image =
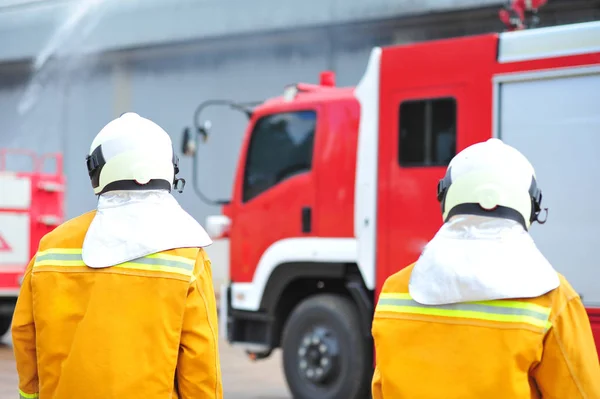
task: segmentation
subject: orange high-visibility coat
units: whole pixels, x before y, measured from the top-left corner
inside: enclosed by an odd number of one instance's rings
[[[408,292],[408,286],[413,265],[388,278],[384,285],[376,308],[372,330],[376,349],[376,368],[372,385],[373,399],[466,399],[470,398],[507,399],[596,399],[600,398],[600,365],[588,317],[578,295],[562,275],[558,288],[538,298],[476,302],[437,306],[422,305],[412,300]]]
[[[154,398],[211,399],[222,398],[222,385],[218,350],[217,314],[209,260],[203,249],[187,248],[166,251],[108,268],[92,269],[83,264],[81,253],[84,236],[96,212],[92,212],[66,222],[41,240],[38,252],[27,268],[13,318],[12,335],[18,373],[20,398],[63,399]]]

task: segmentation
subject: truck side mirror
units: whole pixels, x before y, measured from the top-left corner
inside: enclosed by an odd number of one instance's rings
[[[210,120],[206,120],[203,125],[198,128],[198,134],[202,136],[203,143],[204,142],[208,141],[209,132],[212,126],[212,124]]]
[[[189,128],[187,127],[186,127],[183,132],[182,143],[182,153],[186,156],[194,156],[196,153],[197,146],[195,138],[192,135]]]

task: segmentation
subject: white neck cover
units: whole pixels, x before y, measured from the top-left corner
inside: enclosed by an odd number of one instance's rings
[[[427,305],[436,305],[489,300],[517,298],[533,298],[544,294],[560,286],[558,274],[536,246],[531,236],[519,223],[510,220],[477,216],[465,216],[460,215],[452,218],[442,226],[433,239],[428,243],[413,270],[409,285],[409,293],[415,301]]]
[[[115,191],[100,195],[96,214],[88,230],[83,243],[82,256],[85,264],[93,268],[102,268],[112,266],[162,251],[178,248],[196,247],[204,247],[213,243],[201,225],[182,208],[171,194],[164,190],[153,190],[151,191]]]

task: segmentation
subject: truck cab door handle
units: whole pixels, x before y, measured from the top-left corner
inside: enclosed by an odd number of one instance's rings
[[[302,233],[311,233],[312,229],[312,211],[311,207],[303,207],[301,211],[301,215]]]

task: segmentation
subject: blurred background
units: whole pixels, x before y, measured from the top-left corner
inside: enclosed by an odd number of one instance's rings
[[[319,72],[325,69],[336,71],[338,86],[354,86],[363,74],[371,47],[503,30],[496,12],[503,1],[483,0],[308,0],[301,1],[273,0],[0,0],[0,146],[26,148],[41,152],[54,151],[64,153],[68,181],[67,218],[87,211],[95,206],[83,160],[92,139],[107,122],[127,111],[133,111],[156,121],[170,133],[178,150],[183,126],[191,124],[193,111],[200,102],[210,99],[229,99],[242,102],[263,100],[281,94],[285,85],[296,81],[317,82]],[[205,191],[215,198],[229,197],[239,147],[247,120],[240,114],[217,109],[206,118],[212,119],[214,132],[208,145],[200,147],[203,170],[200,174]],[[592,20],[599,18],[599,0],[555,0],[542,10],[542,26]],[[204,206],[189,189],[180,198],[184,206],[199,219],[219,210]],[[189,159],[182,159],[183,176],[191,179]]]
[[[90,187],[84,159],[92,139],[107,122],[129,110],[156,121],[171,134],[176,150],[180,151],[182,128],[192,124],[193,111],[200,102],[211,99],[226,99],[238,101],[259,101],[281,94],[285,85],[300,81],[317,84],[319,71],[328,69],[336,72],[337,86],[354,86],[363,74],[372,47],[503,30],[497,11],[505,2],[496,0],[128,0],[0,0],[0,147],[31,149],[37,152],[60,152],[64,154],[67,183],[65,215],[69,218],[95,208],[95,198]],[[199,180],[204,192],[212,198],[229,198],[241,141],[247,121],[243,114],[215,106],[202,115],[213,122],[211,139],[200,147]],[[600,0],[553,0],[541,12],[541,25],[550,25],[592,20],[600,18]],[[220,210],[200,201],[190,186],[178,198],[185,209],[200,221]],[[227,267],[227,241],[220,241],[209,249],[215,265],[215,279],[223,280]],[[180,155],[183,177],[190,181],[192,161]]]
[[[372,47],[489,32],[501,32],[504,27],[498,18],[498,9],[506,2],[496,0],[76,0],[0,0],[0,148],[21,148],[41,152],[63,153],[66,178],[66,217],[70,218],[95,208],[96,199],[91,189],[84,161],[92,139],[106,123],[127,111],[133,111],[156,122],[168,131],[180,156],[181,176],[192,183],[192,160],[181,155],[181,137],[184,127],[191,126],[194,110],[203,101],[214,99],[254,102],[281,95],[285,85],[296,82],[317,83],[321,70],[335,70],[337,86],[354,86],[364,73]],[[218,107],[207,111],[202,116],[212,121],[212,133],[208,143],[199,147],[199,181],[204,193],[216,200],[230,197],[234,172],[247,119],[241,113]],[[542,26],[600,19],[600,0],[553,0],[540,13]],[[203,224],[207,215],[220,213],[220,209],[201,202],[189,183],[184,193],[177,196],[183,207]],[[216,287],[227,278],[228,242],[221,239],[208,249],[213,262]],[[286,390],[280,380],[281,390],[261,396],[238,396],[273,398]],[[8,169],[18,169],[23,165],[7,165]]]

